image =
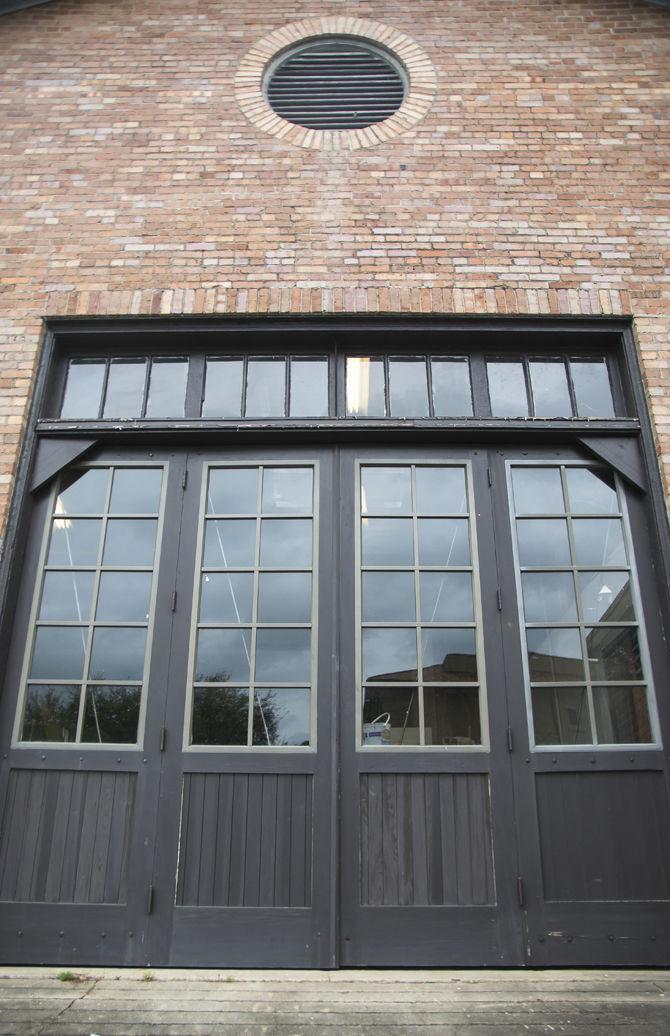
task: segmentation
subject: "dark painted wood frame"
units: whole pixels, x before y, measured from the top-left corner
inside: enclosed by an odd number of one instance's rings
[[[11,621],[20,582],[30,516],[43,493],[29,494],[31,470],[38,442],[52,439],[91,440],[114,447],[211,443],[213,434],[222,450],[235,444],[260,445],[268,442],[268,434],[280,434],[285,444],[411,444],[486,443],[533,444],[571,446],[582,436],[625,437],[639,442],[648,485],[647,499],[638,501],[651,528],[659,564],[654,566],[663,627],[670,630],[670,613],[667,588],[670,583],[670,533],[663,489],[631,321],[619,318],[585,320],[528,318],[502,319],[387,318],[242,318],[121,320],[57,319],[45,324],[41,355],[7,522],[0,576],[0,601],[4,618],[0,631],[0,665],[5,666]],[[281,345],[282,338],[300,333],[312,337],[315,352],[327,352],[324,336],[337,347],[338,340],[371,351],[371,331],[385,336],[384,349],[396,340],[398,352],[411,352],[408,336],[448,335],[449,351],[440,342],[439,353],[463,352],[466,345],[499,356],[509,351],[540,352],[554,348],[572,352],[604,350],[617,358],[621,384],[614,389],[629,417],[599,421],[574,419],[567,421],[474,419],[425,421],[363,420],[196,421],[65,422],[41,417],[45,407],[50,408],[59,389],[56,365],[63,354],[137,350],[152,342],[154,351],[164,355],[189,352],[206,339],[215,342],[217,353],[230,340],[234,352],[246,347],[260,352],[263,339],[269,351],[293,352],[291,340]],[[568,952],[564,963],[575,960]]]

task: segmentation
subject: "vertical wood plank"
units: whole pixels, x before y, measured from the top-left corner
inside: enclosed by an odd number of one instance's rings
[[[368,878],[369,901],[370,905],[382,905],[384,892],[383,879],[383,819],[382,796],[382,774],[368,774],[367,780],[368,794]]]
[[[218,811],[217,815],[215,853],[216,864],[214,877],[213,898],[213,903],[218,906],[229,905],[229,887],[231,860],[233,803],[234,781],[230,775],[222,774],[219,779]]]
[[[97,819],[91,863],[91,874],[89,902],[94,903],[100,903],[104,902],[107,873],[107,862],[109,850],[115,780],[116,775],[112,773],[103,773],[101,777],[100,795],[97,814]]]
[[[247,836],[246,832],[248,811],[247,807],[248,785],[248,776],[244,774],[235,774],[232,779],[234,783],[233,810],[231,833],[230,877],[229,892],[229,906],[241,906],[244,902],[245,874],[245,867]]]
[[[248,780],[248,794],[246,836],[246,857],[244,879],[243,905],[248,906],[259,906],[259,900],[261,829],[261,819],[263,784],[266,775],[258,774],[250,774]]]
[[[265,774],[262,779],[261,834],[259,853],[260,863],[259,886],[259,897],[258,901],[260,906],[275,906],[275,872],[277,853],[277,827],[281,825],[283,819],[277,816],[277,786],[278,778],[276,774]]]
[[[293,834],[293,820],[291,808],[291,776],[281,774],[278,778],[277,787],[277,804],[276,808],[277,816],[275,844],[275,866],[273,903],[276,907],[290,907],[290,871],[291,845]]]
[[[51,853],[45,882],[44,897],[46,902],[58,902],[61,898],[61,888],[64,864],[68,824],[70,814],[74,774],[70,771],[57,773],[57,797],[54,809],[54,824],[51,847]]]
[[[383,868],[383,901],[385,905],[398,905],[398,840],[397,817],[396,788],[396,774],[384,774],[382,778],[382,846]]]
[[[201,828],[201,843],[197,903],[201,906],[209,906],[214,904],[214,880],[216,865],[216,853],[218,818],[218,803],[220,779],[220,774],[205,774],[204,779],[203,816]]]
[[[81,834],[77,862],[74,895],[75,902],[84,903],[89,902],[93,853],[97,822],[97,815],[100,799],[102,774],[98,772],[92,773],[84,773],[84,800],[81,818]]]

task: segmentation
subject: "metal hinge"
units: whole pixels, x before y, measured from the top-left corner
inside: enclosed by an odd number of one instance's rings
[[[508,749],[511,753],[513,750],[513,734],[512,727],[508,725],[507,730],[507,741]]]
[[[520,908],[524,908],[525,904],[525,891],[524,882],[522,877],[517,877],[517,892],[518,904]]]
[[[151,914],[153,910],[154,900],[154,888],[153,884],[149,884],[147,889],[146,912],[147,914]]]
[[[493,480],[492,473],[490,467],[487,467],[487,481],[490,488],[493,484]]]
[[[185,469],[182,478],[181,486],[183,490],[185,490],[187,486],[188,478],[188,470]]]
[[[173,613],[176,609],[177,599],[177,592],[175,589],[172,593],[171,600],[171,610]]]
[[[497,607],[498,611],[502,611],[502,596],[500,588],[498,588],[496,593],[497,603]]]
[[[161,730],[160,740],[159,747],[160,752],[163,752],[165,750],[166,742],[166,734],[167,734],[165,725]]]

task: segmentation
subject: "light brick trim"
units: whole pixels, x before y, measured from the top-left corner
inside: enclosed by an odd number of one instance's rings
[[[66,291],[48,293],[45,302],[45,316],[143,316],[234,314],[249,315],[280,314],[363,314],[396,315],[411,314],[499,316],[535,315],[588,317],[593,316],[630,316],[634,311],[629,292],[616,289],[533,288],[476,286],[441,288],[430,287],[422,288],[398,286],[367,286],[299,287],[289,285],[238,289],[219,286],[113,291]]]
[[[269,34],[254,44],[240,62],[234,83],[235,95],[242,111],[257,128],[296,146],[320,150],[354,150],[390,142],[420,122],[428,112],[437,88],[436,72],[428,55],[410,36],[384,23],[359,18],[341,17],[312,18],[290,24]],[[278,116],[267,102],[262,89],[263,73],[269,62],[297,43],[323,35],[344,35],[364,38],[380,45],[394,54],[405,68],[410,86],[399,110],[383,122],[363,129],[333,131],[305,129]]]

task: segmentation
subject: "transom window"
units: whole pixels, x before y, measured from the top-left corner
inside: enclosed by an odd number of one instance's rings
[[[181,419],[200,421],[308,420],[328,417],[355,420],[397,419],[427,420],[536,419],[549,420],[610,419],[623,415],[623,405],[616,392],[616,365],[610,356],[603,354],[518,353],[458,352],[442,349],[405,353],[390,351],[271,353],[206,354],[187,359],[183,356],[72,357],[67,361],[61,394],[55,408],[58,418],[69,421],[153,421]]]

